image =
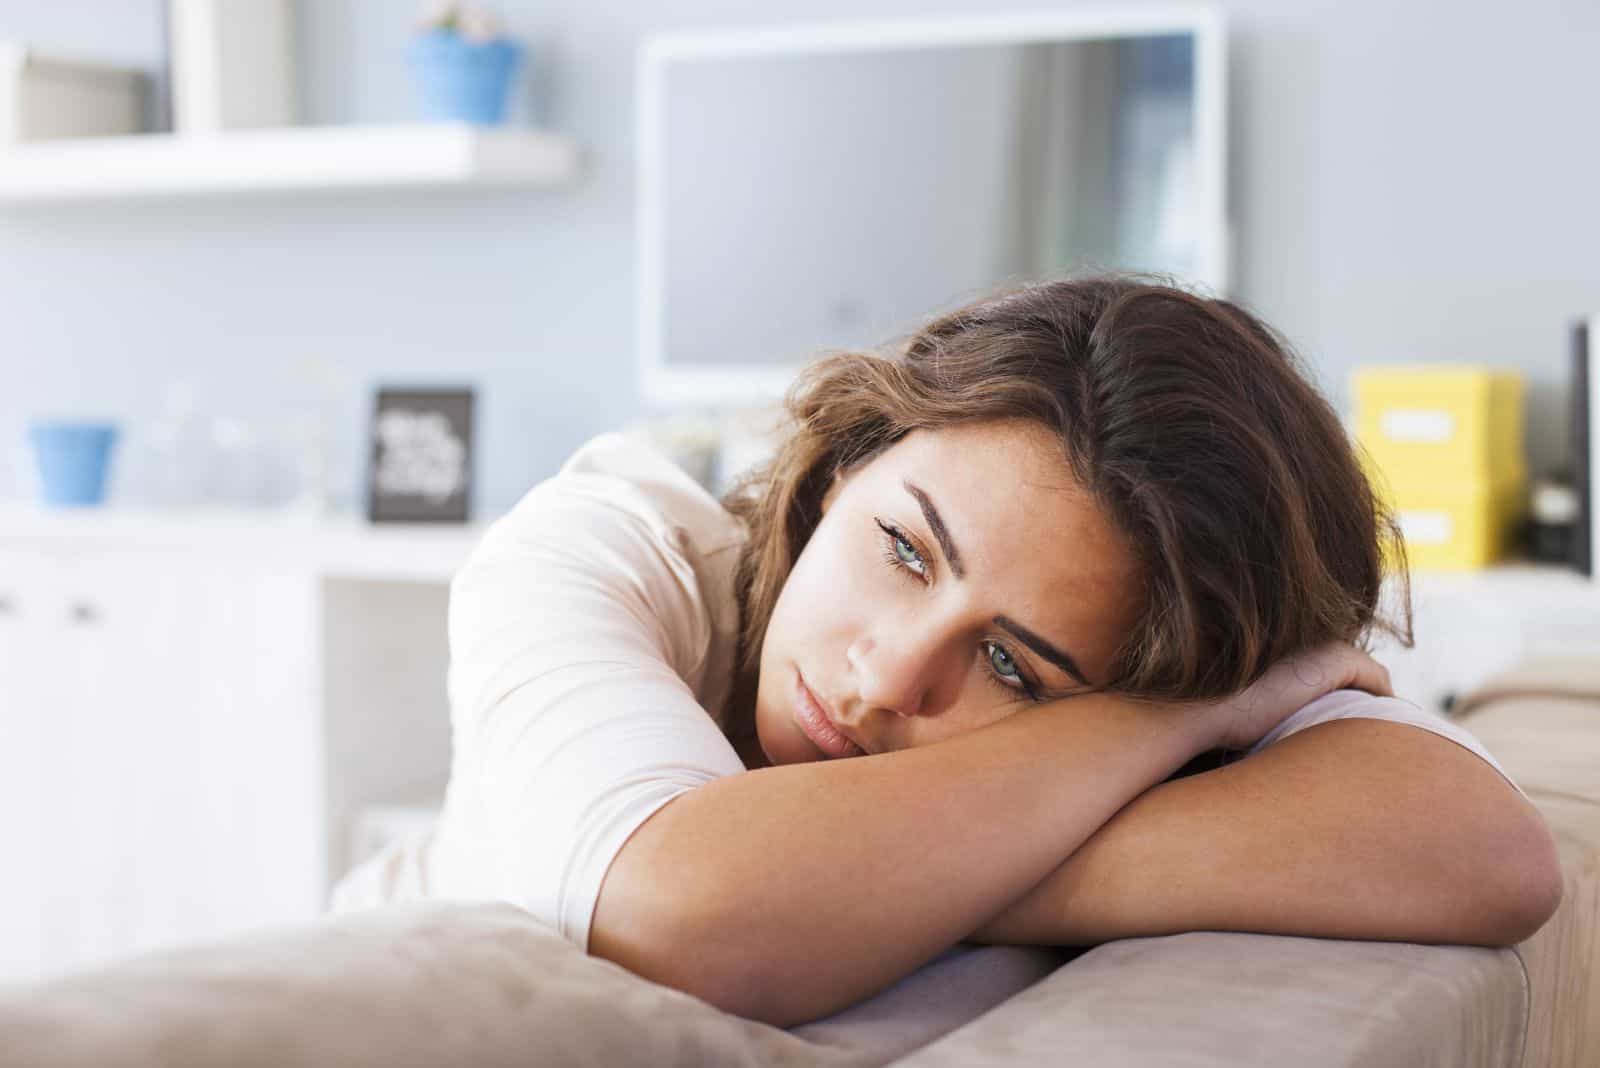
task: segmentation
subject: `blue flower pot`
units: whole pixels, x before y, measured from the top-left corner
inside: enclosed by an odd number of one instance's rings
[[[110,424],[39,422],[30,426],[29,435],[38,466],[44,504],[56,507],[79,507],[100,505],[103,500],[111,454],[118,435],[117,427]]]
[[[471,122],[486,126],[504,122],[512,81],[522,57],[522,46],[504,39],[478,43],[468,41],[451,31],[433,31],[415,36],[408,47],[408,58],[422,114],[429,119]]]

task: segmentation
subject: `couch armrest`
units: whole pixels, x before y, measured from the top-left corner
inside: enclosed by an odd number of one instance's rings
[[[897,1068],[932,1068],[975,1064],[1083,1064],[1106,1068],[1160,1064],[1235,1068],[1242,1064],[1314,1066],[1406,1065],[1410,1068],[1514,1068],[1521,1063],[1528,994],[1521,964],[1512,949],[1315,939],[1225,932],[1192,932],[1170,936],[1121,940],[1101,945],[988,1014],[896,1063]]]
[[[1556,840],[1564,874],[1563,900],[1556,913],[1543,928],[1515,949],[1526,967],[1532,991],[1525,1068],[1583,1068],[1600,1063],[1600,657],[1531,660],[1492,680],[1461,702],[1461,720],[1483,743],[1541,811]]]

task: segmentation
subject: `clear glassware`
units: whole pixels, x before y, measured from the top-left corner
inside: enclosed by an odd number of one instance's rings
[[[329,515],[351,507],[348,485],[351,465],[340,457],[340,430],[353,415],[356,376],[330,359],[309,356],[291,365],[291,377],[297,392],[311,394],[297,418],[285,428],[293,455],[294,485],[285,509],[312,518]]]
[[[144,435],[149,463],[149,482],[152,501],[158,508],[189,509],[202,507],[209,503],[214,462],[212,440],[207,419],[200,413],[200,389],[192,380],[180,379],[169,384],[164,391],[160,410]]]
[[[211,450],[214,460],[208,505],[224,508],[258,508],[263,502],[262,468],[259,435],[249,421],[236,415],[219,414],[211,417],[208,426]]]

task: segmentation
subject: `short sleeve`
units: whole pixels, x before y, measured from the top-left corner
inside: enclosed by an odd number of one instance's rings
[[[1321,723],[1348,718],[1371,718],[1406,724],[1440,735],[1469,750],[1492,767],[1523,796],[1527,796],[1476,738],[1464,728],[1436,714],[1427,712],[1411,702],[1398,698],[1377,696],[1358,690],[1338,690],[1317,699],[1290,716],[1256,743],[1246,755],[1251,755],[1289,736]]]
[[[494,898],[519,904],[586,950],[591,917],[606,870],[633,831],[661,806],[685,791],[745,768],[690,684],[704,672],[713,625],[690,554],[673,528],[626,479],[603,473],[568,471],[536,488],[490,530],[451,584],[449,610],[449,685],[454,751],[450,786],[428,850],[428,896]]]

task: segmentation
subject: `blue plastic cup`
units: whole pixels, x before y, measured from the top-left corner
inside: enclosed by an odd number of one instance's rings
[[[440,30],[419,34],[409,44],[408,57],[420,106],[425,117],[437,120],[465,121],[483,125],[494,125],[504,122],[511,83],[522,56],[521,45],[503,38],[485,42],[471,42],[453,32]]]
[[[118,436],[116,425],[102,423],[36,422],[29,427],[29,436],[36,458],[44,504],[56,507],[83,507],[100,505],[103,501],[112,451]]]

